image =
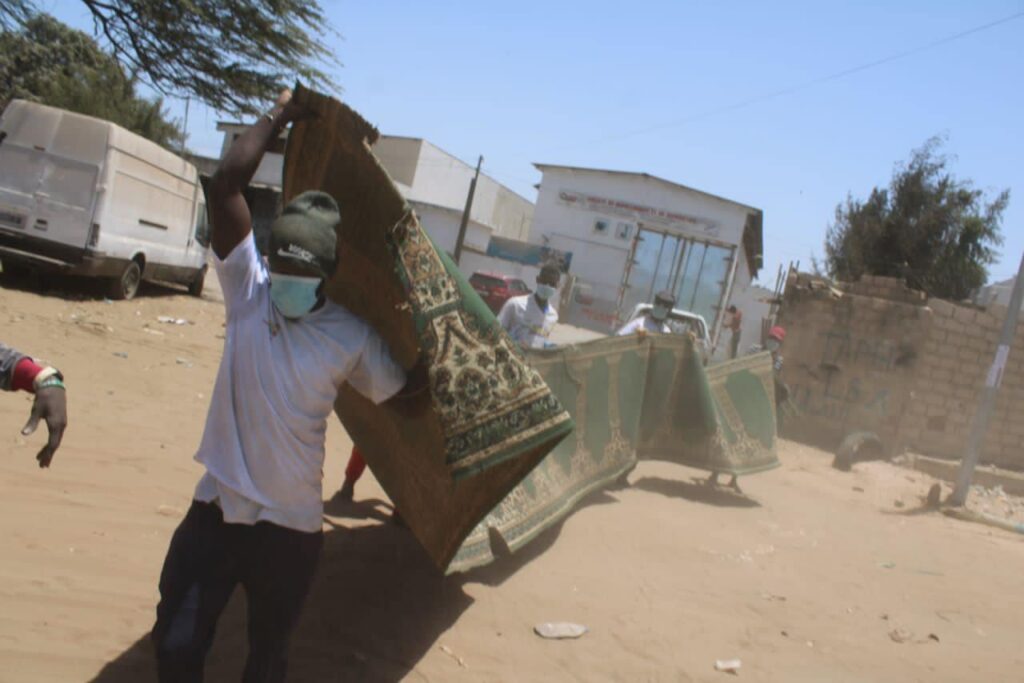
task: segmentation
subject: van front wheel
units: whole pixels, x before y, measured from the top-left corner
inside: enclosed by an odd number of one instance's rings
[[[189,294],[195,297],[201,297],[204,286],[205,278],[207,271],[207,266],[204,265],[196,274],[194,278],[188,286],[188,290]]]
[[[139,263],[133,260],[128,263],[121,275],[112,282],[109,294],[110,298],[116,300],[129,300],[135,297],[142,279],[142,272]]]

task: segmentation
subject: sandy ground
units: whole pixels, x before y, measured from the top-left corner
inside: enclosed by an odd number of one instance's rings
[[[385,496],[369,475],[356,491],[363,504],[329,520],[320,571],[294,641],[290,681],[724,681],[730,675],[714,671],[715,659],[741,659],[741,681],[1004,681],[1024,679],[1024,591],[1020,577],[1024,554],[1021,537],[915,509],[932,480],[882,462],[861,464],[849,475],[831,470],[829,454],[785,441],[780,450],[783,468],[743,480],[746,497],[706,489],[691,482],[700,473],[670,464],[642,463],[626,488],[591,496],[575,514],[512,558],[466,575],[441,578],[409,533],[386,522]],[[154,680],[147,634],[154,616],[157,578],[170,535],[187,507],[200,470],[193,460],[222,343],[222,304],[151,286],[137,301],[115,303],[0,288],[0,334],[5,341],[53,360],[67,374],[72,423],[51,470],[39,471],[33,456],[43,437],[18,435],[30,405],[27,395],[0,396],[0,681],[96,681],[126,683]],[[209,663],[208,681],[237,681],[245,651],[244,602],[238,593],[223,617]],[[325,489],[338,487],[350,442],[336,423],[329,431]],[[552,620],[575,621],[591,629],[578,641],[544,641],[531,632],[535,623]],[[159,315],[186,319],[184,326],[160,323]]]

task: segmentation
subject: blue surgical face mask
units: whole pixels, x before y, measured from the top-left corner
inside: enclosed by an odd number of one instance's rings
[[[321,282],[321,278],[289,275],[277,273],[271,273],[271,298],[280,313],[287,318],[296,319],[311,312],[318,300],[318,292]]]
[[[548,300],[555,296],[557,289],[551,285],[543,284],[537,284],[535,293],[537,297],[543,300]]]
[[[665,306],[660,305],[656,305],[652,307],[651,314],[652,318],[658,321],[663,321],[668,318],[669,312],[669,308]]]

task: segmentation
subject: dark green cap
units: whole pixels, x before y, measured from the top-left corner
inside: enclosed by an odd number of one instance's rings
[[[318,191],[307,191],[294,198],[284,209],[282,214],[272,223],[268,258],[271,265],[286,263],[306,269],[311,273],[327,278],[332,275],[336,266],[336,227],[340,222],[340,214],[337,202],[328,194]]]

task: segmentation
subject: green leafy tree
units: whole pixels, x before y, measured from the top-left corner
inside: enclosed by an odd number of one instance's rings
[[[337,89],[323,68],[336,62],[324,40],[335,36],[317,0],[80,0],[93,18],[94,34],[129,73],[138,77],[164,95],[193,96],[216,109],[232,114],[257,111],[275,98],[281,88],[299,79],[321,89]],[[0,23],[9,28],[26,24],[37,12],[43,0],[0,0]]]
[[[865,274],[904,278],[909,286],[925,291],[932,296],[954,300],[965,299],[987,280],[987,267],[995,261],[997,247],[1002,243],[1000,227],[1010,191],[1004,190],[988,203],[984,193],[969,182],[955,178],[948,169],[951,159],[941,153],[943,138],[933,137],[912,153],[910,160],[897,166],[887,189],[875,187],[865,201],[849,197],[836,208],[835,221],[829,227],[825,243],[827,267],[830,275],[840,280],[853,281]]]
[[[0,32],[0,107],[15,98],[26,99],[111,121],[175,151],[180,148],[183,134],[177,122],[167,118],[161,99],[147,99],[136,95],[134,80],[126,76],[118,62],[100,48],[90,36],[67,26],[47,15],[38,15],[26,22],[21,30]]]

